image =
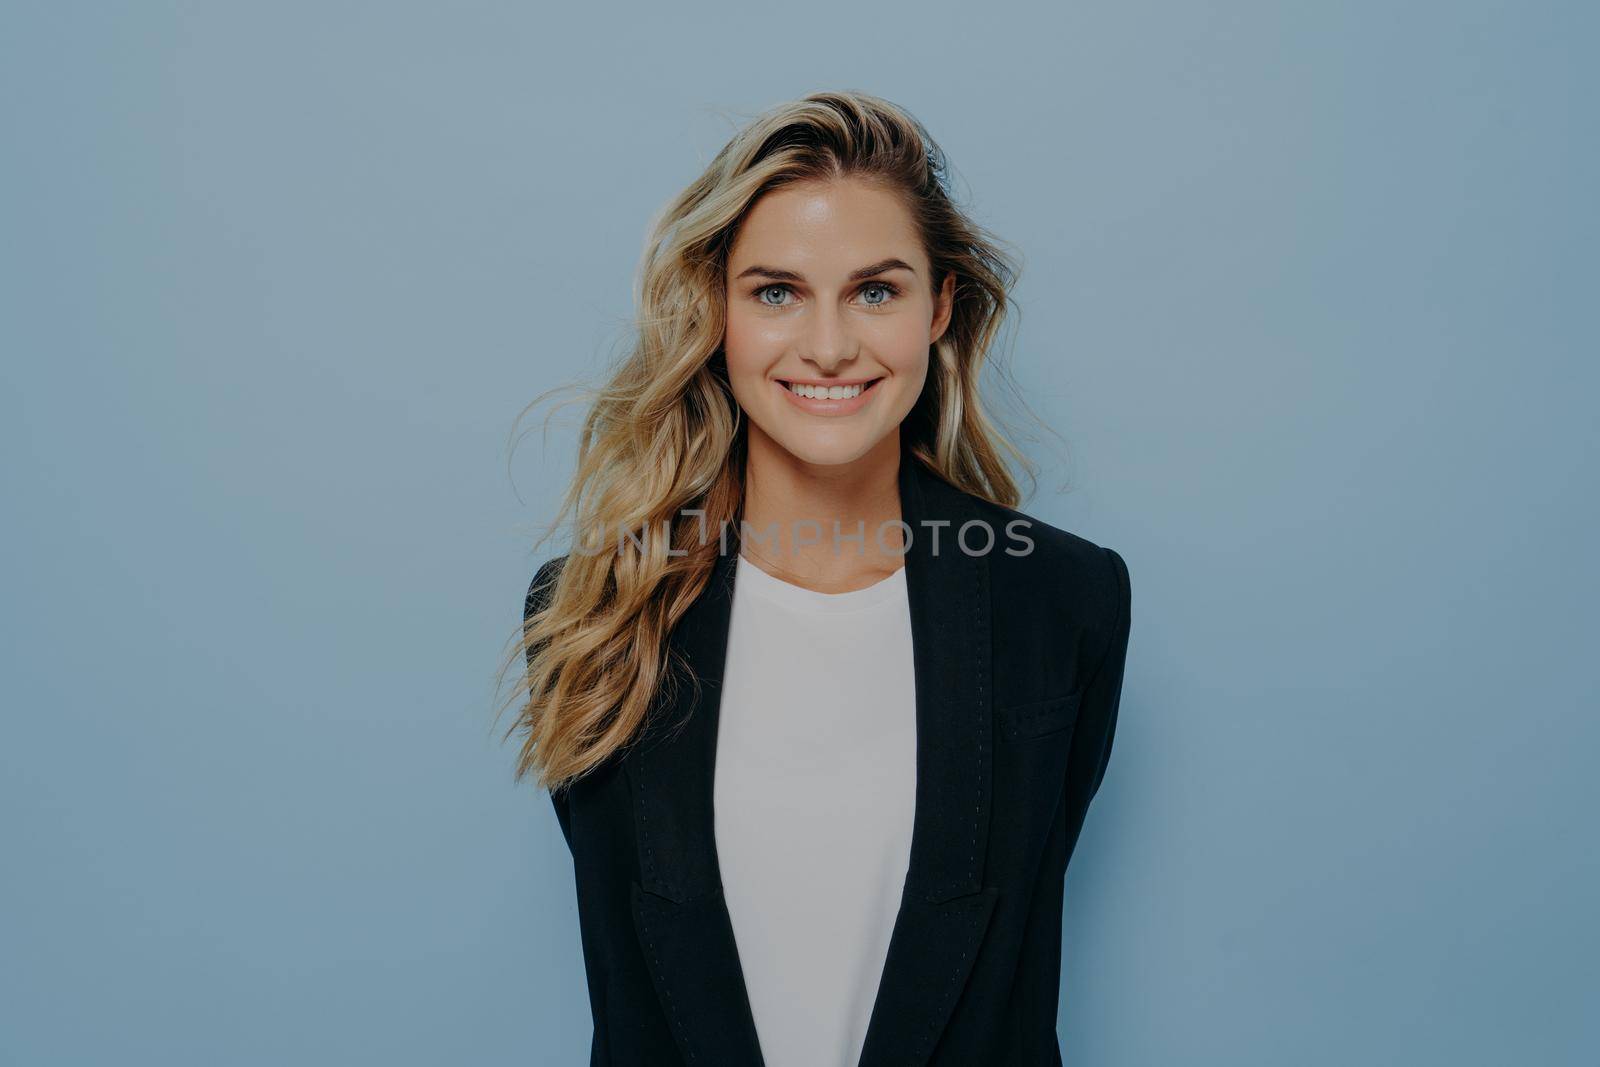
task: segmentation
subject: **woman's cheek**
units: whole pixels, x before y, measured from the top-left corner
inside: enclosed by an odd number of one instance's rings
[[[773,337],[774,332],[769,325],[749,322],[736,313],[729,316],[725,334],[724,351],[729,363],[730,374],[744,371],[757,371],[770,361],[770,355],[781,342]]]

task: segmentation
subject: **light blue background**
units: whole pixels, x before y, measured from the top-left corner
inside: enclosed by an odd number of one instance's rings
[[[517,413],[544,388],[597,371],[625,338],[633,268],[649,216],[702,167],[743,117],[816,88],[862,88],[906,104],[940,138],[979,217],[1025,254],[1010,362],[1036,413],[1063,436],[1029,445],[1045,471],[1025,510],[1122,551],[1135,583],[1134,628],[1116,753],[1069,872],[1060,1036],[1071,1065],[1579,1065],[1600,1055],[1600,862],[1596,856],[1596,275],[1594,7],[1551,3],[1118,4],[1021,7],[894,3],[819,5],[6,4],[0,30],[0,342],[3,346],[5,715],[0,722],[0,1061],[9,1064],[579,1064],[590,1032],[570,863],[545,796],[511,784],[512,749],[492,726],[494,672],[515,631],[538,532],[571,465],[577,408],[510,448]]]

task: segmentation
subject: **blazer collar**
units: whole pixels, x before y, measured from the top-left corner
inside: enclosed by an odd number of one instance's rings
[[[967,555],[955,534],[975,514],[970,497],[944,481],[903,449],[898,478],[902,517],[913,533],[905,561],[914,654],[917,784],[908,873],[858,1067],[925,1064],[968,978],[997,893],[983,884],[992,785],[991,622],[987,555]],[[697,678],[667,688],[649,727],[624,762],[631,790],[641,880],[631,888],[636,927],[662,1006],[686,1061],[744,1067],[764,1064],[719,874],[712,805],[717,729],[737,554],[732,548],[718,556],[709,584],[673,630],[668,643]]]

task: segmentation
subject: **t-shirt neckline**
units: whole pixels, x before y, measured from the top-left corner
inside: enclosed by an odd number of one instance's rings
[[[825,593],[793,584],[768,573],[742,553],[739,553],[735,589],[743,589],[793,609],[818,613],[850,612],[876,606],[899,597],[905,587],[905,565],[866,588],[838,593]]]

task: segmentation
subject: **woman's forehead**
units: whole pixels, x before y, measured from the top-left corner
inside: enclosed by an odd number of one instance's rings
[[[899,258],[920,274],[923,259],[913,220],[899,197],[879,186],[847,179],[838,181],[797,183],[767,192],[745,217],[730,253],[728,268],[735,276],[755,265],[795,274],[807,280],[841,279],[868,265]]]

